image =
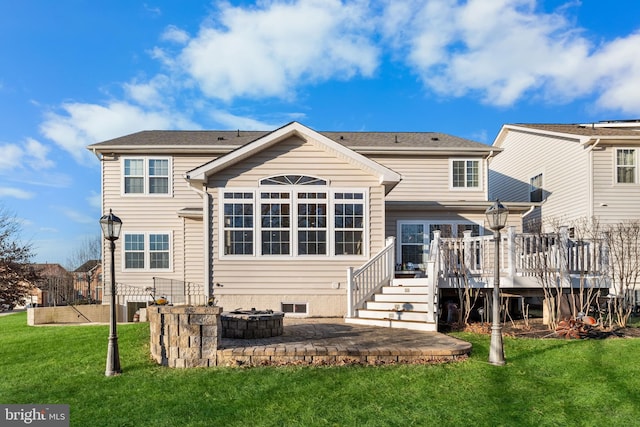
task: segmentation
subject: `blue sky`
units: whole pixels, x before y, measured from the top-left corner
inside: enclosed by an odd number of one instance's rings
[[[36,262],[66,263],[71,252],[88,237],[99,235],[100,199],[99,161],[85,149],[86,145],[146,129],[225,129],[270,130],[295,119],[318,131],[439,131],[490,144],[504,123],[584,123],[603,120],[640,118],[640,2],[634,0],[595,1],[475,0],[337,0],[241,1],[113,0],[106,2],[87,0],[0,0],[0,204],[14,213],[22,222],[23,238],[33,243]]]

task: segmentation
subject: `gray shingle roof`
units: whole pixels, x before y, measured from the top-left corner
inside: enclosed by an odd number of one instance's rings
[[[602,137],[605,136],[636,136],[640,138],[640,133],[637,129],[620,127],[613,128],[603,127],[598,127],[590,125],[578,124],[511,124],[515,126],[545,131],[584,136]]]
[[[239,147],[270,133],[270,131],[220,131],[216,130],[204,131],[168,131],[154,130],[152,131],[143,131],[106,141],[90,145],[88,149],[95,149],[125,147],[170,147],[183,148],[208,147],[213,148],[217,146],[224,147]],[[374,148],[390,147],[407,148],[459,149],[483,150],[488,151],[493,149],[488,145],[462,138],[438,132],[318,132],[321,134],[341,144],[353,149],[369,147]]]

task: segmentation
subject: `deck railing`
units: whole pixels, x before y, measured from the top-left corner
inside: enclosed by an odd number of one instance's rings
[[[366,300],[383,286],[390,283],[395,271],[395,238],[387,237],[385,248],[383,249],[365,264],[356,269],[349,267],[347,273],[347,317],[354,317],[357,309],[362,308]]]
[[[557,233],[535,234],[516,234],[514,228],[510,227],[505,233],[501,233],[500,258],[501,274],[508,276],[536,276],[543,271],[556,273],[562,276],[601,275],[606,273],[608,264],[607,249],[602,240],[571,240],[568,235],[568,231],[565,226]],[[496,255],[493,236],[472,236],[466,231],[463,238],[437,238],[438,244],[432,247],[431,251],[439,251],[439,272],[442,277],[459,276],[464,269],[465,274],[472,276],[493,276],[493,260]]]

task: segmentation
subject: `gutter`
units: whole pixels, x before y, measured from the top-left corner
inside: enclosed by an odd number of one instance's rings
[[[595,142],[588,148],[588,166],[587,170],[588,178],[588,188],[589,192],[588,197],[588,212],[589,218],[592,218],[594,214],[594,189],[593,166],[593,150],[597,147],[601,140],[600,138],[597,138]]]

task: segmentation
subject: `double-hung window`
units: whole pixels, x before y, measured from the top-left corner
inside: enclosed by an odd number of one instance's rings
[[[224,207],[223,216],[224,250],[224,255],[253,255],[254,249],[254,204],[253,200],[254,196],[253,192],[225,192],[223,202]]]
[[[455,189],[480,189],[480,160],[476,159],[451,159],[451,187]]]
[[[169,158],[131,157],[123,158],[123,194],[132,195],[169,195],[171,192],[171,182],[170,178],[171,162]]]
[[[171,258],[170,253],[171,241],[171,237],[170,233],[124,233],[124,269],[129,270],[167,270],[171,268],[170,263]]]
[[[300,175],[282,175],[261,179],[259,188],[235,192],[221,191],[222,201],[221,231],[224,236],[222,256],[297,257],[361,255],[365,255],[366,217],[366,193],[362,191],[333,191],[324,179]]]
[[[334,199],[335,255],[363,255],[364,226],[364,193],[350,193],[335,193]]]
[[[616,149],[616,183],[636,183],[636,149],[626,148],[624,149]]]

